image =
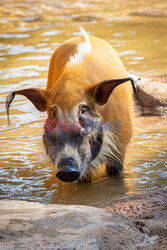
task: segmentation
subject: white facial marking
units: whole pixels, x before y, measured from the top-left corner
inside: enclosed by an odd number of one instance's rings
[[[73,112],[68,113],[70,112],[62,112],[62,110],[60,109],[58,109],[59,113],[59,118],[61,123],[63,124],[68,121],[77,121],[77,115],[78,107],[76,107],[71,111]]]
[[[78,165],[80,169],[80,160],[79,155],[77,151],[74,147],[67,143],[66,142],[64,149],[63,147],[62,151],[60,151],[55,162],[55,166],[57,166],[57,165],[60,161],[61,160],[64,158],[72,157],[78,164]]]
[[[115,160],[122,165],[123,161],[123,156],[121,152],[118,149],[116,145],[116,140],[118,143],[118,144],[120,143],[118,138],[117,135],[115,135],[108,131],[104,131],[104,137],[102,146],[100,154],[91,162],[91,166],[95,168],[100,167],[102,163],[106,162],[106,159],[111,157],[112,155],[112,159]],[[118,155],[115,154],[112,149],[114,149],[117,153]]]
[[[72,65],[81,63],[87,54],[88,55],[91,51],[91,46],[88,35],[85,30],[81,27],[80,26],[81,35],[83,36],[84,40],[84,42],[80,43],[78,46],[76,54],[75,54],[72,56],[70,58],[67,64],[67,66],[71,66]]]

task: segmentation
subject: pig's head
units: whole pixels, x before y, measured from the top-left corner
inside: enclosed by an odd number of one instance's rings
[[[43,142],[47,153],[56,168],[56,175],[61,181],[68,182],[72,182],[85,179],[88,180],[91,172],[91,162],[98,157],[103,144],[103,131],[102,118],[98,110],[99,106],[106,104],[113,90],[120,84],[133,79],[129,78],[124,79],[108,80],[86,88],[85,89],[81,88],[72,87],[71,82],[59,85],[51,90],[44,90],[33,88],[15,91],[9,94],[6,101],[7,113],[9,118],[9,107],[15,95],[18,94],[23,95],[29,99],[40,112],[47,111],[48,117],[45,123],[44,127]]]

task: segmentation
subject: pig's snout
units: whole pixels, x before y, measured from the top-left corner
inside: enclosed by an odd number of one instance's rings
[[[80,171],[78,170],[78,166],[76,162],[73,158],[68,158],[61,160],[59,164],[58,163],[58,168],[59,170],[56,175],[56,177],[60,179],[61,181],[66,182],[72,182],[76,181],[79,177],[80,175]]]

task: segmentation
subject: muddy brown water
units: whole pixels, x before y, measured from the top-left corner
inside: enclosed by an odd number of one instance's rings
[[[166,117],[153,117],[141,118],[136,121],[137,131],[130,146],[131,155],[125,172],[116,177],[104,179],[98,182],[80,185],[60,183],[53,174],[52,165],[45,154],[42,144],[42,129],[47,113],[39,113],[28,100],[20,96],[16,97],[11,107],[10,116],[13,126],[8,129],[4,104],[7,93],[13,90],[37,86],[42,88],[46,86],[48,66],[51,54],[60,43],[79,33],[79,26],[83,26],[90,34],[98,36],[106,40],[114,46],[122,60],[129,74],[135,74],[139,76],[152,77],[163,74],[167,72],[166,44],[167,34],[166,36],[167,17],[158,15],[135,15],[137,11],[154,9],[166,10],[166,1],[150,1],[137,1],[125,0],[115,1],[97,1],[93,0],[79,1],[27,1],[14,1],[0,1],[0,130],[0,199],[20,199],[45,203],[82,204],[88,205],[106,201],[166,186],[167,167],[167,132]]]

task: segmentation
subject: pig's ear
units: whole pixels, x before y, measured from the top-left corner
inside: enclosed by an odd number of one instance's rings
[[[131,84],[133,80],[132,78],[124,78],[122,79],[117,79],[107,80],[102,82],[98,84],[94,87],[93,88],[93,94],[95,98],[96,103],[100,105],[103,105],[107,103],[109,97],[115,88],[119,85],[128,81],[131,81]],[[133,88],[134,84],[132,84],[132,86]]]
[[[38,110],[42,112],[46,111],[47,107],[47,99],[46,95],[45,90],[43,90],[36,88],[28,88],[30,89],[25,89],[16,91],[9,93],[6,99],[6,107],[7,111],[8,121],[9,123],[9,109],[10,105],[16,94],[22,95],[28,98],[34,105]]]

